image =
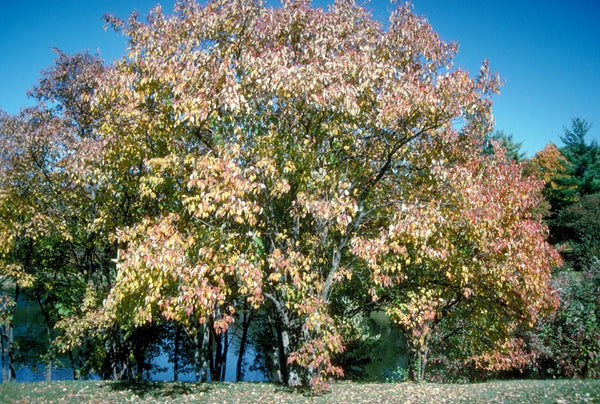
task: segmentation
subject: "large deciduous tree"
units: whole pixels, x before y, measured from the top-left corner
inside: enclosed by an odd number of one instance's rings
[[[52,269],[55,262],[52,249],[60,244],[60,240],[68,239],[68,230],[61,204],[57,201],[57,187],[64,184],[64,176],[54,165],[64,151],[64,123],[43,108],[32,107],[23,110],[16,116],[0,115],[0,280],[4,286],[0,294],[5,304],[5,324],[9,361],[12,362],[13,340],[12,321],[17,302],[22,298],[24,292],[36,291],[32,300],[37,301],[42,309],[49,309],[52,304],[46,305],[46,298],[60,288],[50,285],[50,279],[57,274]],[[15,377],[13,363],[9,363],[11,377]],[[53,324],[52,320],[47,316],[48,333]]]
[[[523,344],[517,340],[515,332],[522,324],[534,325],[538,314],[552,312],[557,302],[550,284],[550,268],[560,262],[557,252],[545,241],[546,229],[537,210],[541,199],[542,181],[521,176],[522,165],[508,160],[498,145],[492,155],[478,156],[475,150],[449,166],[438,160],[428,162],[420,168],[427,182],[413,189],[396,212],[388,228],[383,228],[378,239],[359,239],[353,250],[369,262],[374,283],[382,288],[383,297],[389,299],[387,309],[392,319],[403,328],[411,351],[411,366],[417,379],[424,379],[432,341],[447,333],[463,341],[461,352],[455,359],[493,370],[520,368],[527,363],[527,356],[515,348]],[[373,251],[382,252],[376,260]]]
[[[14,116],[3,114],[0,121],[1,164],[0,171],[0,276],[12,280],[16,286],[15,292],[38,305],[44,317],[49,343],[54,337],[54,327],[57,321],[78,311],[86,285],[98,285],[98,269],[115,255],[101,255],[103,241],[91,231],[94,213],[90,184],[83,181],[84,166],[80,163],[92,132],[91,95],[104,67],[100,58],[86,53],[80,53],[70,56],[56,49],[57,57],[54,65],[42,73],[40,81],[29,93],[38,103]],[[50,378],[52,366],[50,362],[47,371]]]
[[[281,8],[268,8],[258,1],[226,0],[198,4],[191,1],[179,2],[172,17],[155,8],[144,23],[134,13],[127,22],[108,16],[107,22],[129,37],[129,52],[103,76],[94,94],[92,111],[95,121],[94,148],[82,158],[98,191],[94,228],[113,229],[118,240],[117,275],[96,325],[108,328],[117,323],[128,333],[155,321],[176,321],[193,337],[198,357],[206,354],[207,340],[224,332],[242,308],[261,305],[273,327],[281,381],[289,385],[296,379],[320,389],[328,377],[343,374],[331,361],[343,349],[338,320],[329,307],[341,284],[354,277],[363,277],[370,300],[381,297],[395,320],[402,325],[425,368],[427,343],[433,325],[452,311],[466,316],[480,339],[510,346],[506,339],[484,337],[519,320],[529,321],[554,303],[545,282],[555,255],[545,243],[539,219],[529,213],[539,194],[535,180],[522,179],[516,165],[483,154],[484,135],[492,130],[491,95],[498,91],[499,81],[485,63],[476,79],[451,65],[457,46],[443,42],[424,19],[413,14],[410,4],[397,6],[385,28],[352,0],[337,0],[327,11],[311,8],[308,1],[284,1]],[[474,350],[484,363],[492,362],[493,353]]]

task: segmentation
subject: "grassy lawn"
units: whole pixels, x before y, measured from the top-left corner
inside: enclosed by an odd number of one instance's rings
[[[328,392],[317,396],[313,396],[266,383],[229,383],[207,384],[154,382],[137,384],[101,381],[39,382],[33,383],[7,383],[0,385],[0,403],[216,403],[220,404],[233,403],[325,403],[332,404],[355,403],[452,403],[461,402],[484,403],[600,403],[600,380],[549,380],[543,381],[518,380],[492,382],[477,384],[423,384],[405,383],[391,384],[336,382]]]

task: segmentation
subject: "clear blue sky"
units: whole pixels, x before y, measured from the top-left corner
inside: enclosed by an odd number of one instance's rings
[[[523,142],[523,149],[530,154],[540,151],[549,140],[560,145],[559,136],[574,116],[584,118],[593,124],[587,139],[600,141],[600,0],[413,0],[416,14],[425,15],[443,39],[458,42],[460,46],[455,65],[476,74],[482,59],[489,59],[493,70],[500,74],[505,84],[501,94],[495,98],[494,107],[497,128],[514,135],[515,140]],[[148,0],[0,0],[0,108],[12,114],[29,103],[24,93],[35,84],[41,71],[53,63],[52,47],[57,47],[68,53],[86,49],[99,53],[108,62],[124,54],[125,39],[103,29],[102,16],[107,12],[126,18],[134,8],[144,14],[158,1]],[[385,19],[393,7],[386,0],[373,0],[366,5],[378,19]],[[162,0],[163,10],[172,11],[173,0]],[[326,0],[320,0],[315,4],[325,4]]]

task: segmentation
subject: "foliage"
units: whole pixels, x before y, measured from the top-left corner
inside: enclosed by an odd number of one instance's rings
[[[559,234],[560,239],[568,242],[564,248],[564,253],[577,268],[585,267],[593,264],[600,256],[600,194],[582,196],[577,202],[562,209],[558,214],[554,222],[554,226],[555,232]]]
[[[586,143],[585,137],[591,126],[584,120],[577,118],[572,120],[572,127],[565,130],[565,134],[561,138],[564,143],[561,152],[565,159],[565,169],[554,177],[554,181],[563,186],[555,188],[548,194],[553,213],[549,221],[553,241],[565,245],[565,253],[571,261],[575,261],[577,265],[583,264],[598,253],[596,244],[600,238],[597,229],[598,225],[597,196],[600,191],[600,149],[596,142]]]
[[[498,130],[486,136],[486,140],[484,146],[484,150],[486,153],[493,154],[495,146],[494,142],[505,150],[505,156],[510,160],[520,163],[526,161],[526,153],[521,150],[522,146],[522,142],[515,142],[512,134],[508,134],[501,130]]]
[[[573,181],[579,195],[585,195],[600,192],[600,149],[597,143],[594,141],[588,145],[584,139],[592,125],[580,118],[573,118],[571,128],[564,128],[564,135],[560,137],[564,144],[561,151],[569,163],[567,168],[569,176]]]
[[[523,170],[523,175],[528,176],[532,176],[539,180],[544,181],[545,187],[543,192],[544,200],[540,203],[539,212],[546,218],[556,214],[557,207],[556,202],[562,193],[570,189],[572,187],[563,183],[565,176],[567,162],[557,147],[552,143],[548,143],[543,149],[535,154],[534,157],[526,161]],[[554,201],[553,205],[548,201]]]
[[[172,323],[183,328],[194,347],[195,372],[210,361],[212,373],[226,348],[219,345],[230,326],[245,310],[260,310],[268,327],[273,367],[287,386],[296,380],[318,392],[344,371],[336,362],[359,331],[348,324],[349,308],[381,306],[403,330],[411,350],[415,378],[424,379],[431,341],[459,327],[469,347],[459,359],[488,370],[521,367],[526,361],[514,332],[521,325],[532,326],[537,316],[554,310],[556,299],[549,284],[550,268],[559,262],[556,253],[547,243],[539,214],[541,182],[521,175],[522,168],[497,144],[489,154],[481,151],[492,125],[491,96],[499,91],[499,79],[484,62],[477,78],[451,66],[457,45],[441,41],[426,20],[413,14],[410,4],[395,7],[386,29],[353,0],[338,0],[326,11],[299,0],[285,1],[279,9],[255,1],[217,0],[204,3],[181,1],[169,17],[157,5],[144,23],[133,13],[127,22],[107,15],[107,23],[129,38],[128,54],[108,68],[93,56],[58,54],[56,66],[46,71],[32,95],[51,104],[24,111],[19,117],[3,116],[0,197],[0,247],[2,270],[58,313],[50,323],[63,333],[55,342],[62,351],[79,352],[102,377],[140,377],[153,344],[143,333]],[[67,280],[79,299],[69,300],[66,289],[33,287],[32,282],[45,280],[45,273]],[[33,271],[33,261],[46,272]],[[345,297],[352,305],[339,306]]]
[[[532,342],[532,347],[537,357],[536,362],[538,372],[545,376],[596,378],[600,378],[600,302],[598,298],[600,294],[600,265],[597,260],[579,272],[564,270],[560,271],[555,278],[556,287],[560,292],[560,310],[540,322],[537,332]]]
[[[581,196],[600,192],[600,149],[595,142],[587,144],[585,138],[591,126],[588,122],[580,118],[574,118],[571,128],[564,128],[564,135],[560,137],[564,144],[560,149],[560,153],[563,158],[556,174],[551,177],[551,185],[547,193],[548,200],[552,207],[553,218],[563,208],[578,201]],[[557,242],[564,241],[555,229],[551,229],[553,235],[557,236]]]
[[[8,364],[14,378],[14,361],[20,356],[15,354],[16,343],[13,337],[14,311],[20,298],[26,297],[39,304],[44,311],[47,330],[47,346],[52,338],[51,329],[57,317],[55,301],[67,304],[79,285],[75,282],[65,257],[59,253],[65,251],[65,243],[70,240],[68,214],[64,207],[61,187],[69,187],[68,177],[57,163],[67,152],[71,134],[62,121],[40,105],[22,110],[17,116],[0,115],[0,281],[4,287],[0,293],[4,298],[15,303],[5,313],[5,330]],[[51,351],[44,355],[51,359]]]
[[[546,230],[536,213],[542,184],[534,179],[520,176],[521,166],[506,161],[498,150],[499,156],[475,157],[451,168],[439,167],[432,177],[437,181],[443,179],[444,188],[436,188],[436,183],[413,191],[423,207],[406,207],[396,214],[398,222],[377,244],[388,251],[387,261],[374,263],[382,275],[380,285],[390,290],[397,290],[388,309],[393,319],[405,328],[409,344],[416,356],[413,365],[421,371],[415,377],[423,379],[431,338],[446,328],[460,335],[463,360],[475,360],[480,366],[491,369],[522,366],[527,360],[519,354],[512,336],[518,324],[534,324],[537,313],[552,311],[557,302],[549,285],[551,267],[559,263],[559,257],[545,241]],[[399,252],[402,273],[394,261]],[[403,276],[404,280],[394,282],[395,276]],[[369,245],[363,240],[361,249]]]
[[[352,265],[348,248],[389,220],[394,205],[381,206],[382,200],[404,200],[403,190],[414,186],[413,176],[404,167],[418,155],[432,157],[441,152],[453,155],[452,145],[475,136],[485,126],[489,107],[487,93],[496,91],[497,81],[484,65],[480,79],[472,80],[463,71],[443,72],[456,47],[441,42],[427,24],[404,5],[392,14],[387,32],[352,2],[337,2],[328,12],[312,9],[302,2],[290,2],[275,10],[250,3],[216,2],[203,6],[183,2],[169,19],[156,7],[146,25],[133,16],[126,25],[113,17],[108,21],[131,38],[130,51],[99,87],[96,105],[101,121],[99,133],[105,138],[103,175],[120,172],[124,182],[131,171],[119,168],[124,160],[139,173],[139,201],[158,200],[148,218],[120,233],[120,242],[128,244],[118,259],[120,273],[107,304],[123,324],[139,325],[157,315],[182,321],[204,322],[216,314],[214,325],[223,331],[234,317],[233,292],[238,289],[256,303],[266,297],[280,323],[276,337],[283,342],[279,354],[303,380],[319,388],[328,375],[340,375],[340,369],[331,365],[331,355],[342,351],[341,339],[327,307],[333,287],[364,267],[362,262]],[[461,131],[452,130],[450,124],[461,117],[467,122]],[[382,217],[383,222],[371,224],[370,217]],[[282,368],[286,384],[291,373]]]
[[[565,259],[565,265],[553,275],[553,284],[559,294],[559,309],[548,317],[542,317],[534,332],[525,335],[530,351],[532,369],[535,374],[543,376],[598,377],[598,364],[596,358],[598,354],[598,303],[597,299],[598,291],[597,275],[600,233],[598,227],[599,220],[598,199],[600,171],[599,147],[595,142],[587,143],[585,138],[592,125],[580,118],[575,118],[561,137],[563,145],[559,150],[551,143],[528,163],[528,169],[532,174],[546,181],[545,193],[550,207],[546,210],[550,231],[550,240],[560,245],[562,255]]]
[[[403,382],[409,380],[408,370],[406,368],[402,367],[396,367],[396,368],[389,371],[387,376],[386,377],[386,382],[389,383],[396,383]]]

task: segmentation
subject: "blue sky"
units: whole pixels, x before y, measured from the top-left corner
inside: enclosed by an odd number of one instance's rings
[[[515,136],[529,154],[540,151],[550,140],[560,145],[559,136],[574,117],[584,118],[593,124],[587,139],[600,141],[600,0],[413,0],[415,12],[426,17],[443,39],[458,42],[460,47],[454,64],[476,75],[482,60],[489,59],[493,70],[499,73],[505,84],[500,95],[494,99],[495,127]],[[110,31],[104,31],[102,16],[107,12],[126,18],[134,8],[144,14],[158,1],[148,0],[0,0],[0,108],[12,114],[29,103],[24,93],[39,79],[39,72],[52,64],[54,59],[52,48],[57,47],[68,53],[87,49],[100,54],[108,62],[124,54],[126,40]],[[373,0],[365,5],[378,19],[385,19],[393,6],[386,0]],[[172,11],[173,0],[161,1],[164,11]],[[321,0],[317,4],[327,3]]]

